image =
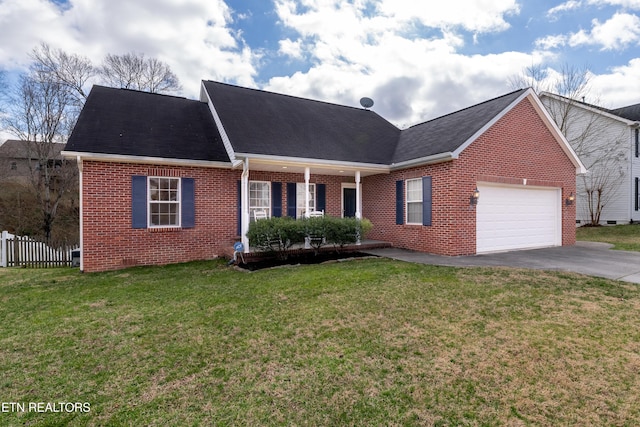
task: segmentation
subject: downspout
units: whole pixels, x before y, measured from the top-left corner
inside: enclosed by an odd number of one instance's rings
[[[84,217],[83,212],[83,165],[81,156],[77,156],[76,159],[79,172],[78,178],[79,180],[79,221],[80,255],[80,271],[84,273],[84,244],[83,221]]]
[[[241,217],[241,240],[243,244],[245,253],[250,253],[249,240],[247,236],[247,233],[250,221],[249,212],[249,159],[245,157],[243,164],[243,171],[241,177],[241,204],[242,208]]]

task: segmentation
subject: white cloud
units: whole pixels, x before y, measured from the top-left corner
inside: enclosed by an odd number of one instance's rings
[[[602,23],[596,19],[592,21],[592,28],[590,32],[582,30],[576,33],[571,34],[568,41],[569,45],[573,47],[583,45],[598,45],[604,50],[620,50],[632,45],[637,44],[640,40],[640,18],[636,15],[624,13],[616,13],[609,19]]]
[[[301,40],[292,41],[291,39],[279,40],[279,54],[290,57],[296,59],[303,59],[303,51],[302,44]]]
[[[631,60],[625,65],[612,68],[611,73],[593,76],[591,80],[593,91],[602,101],[601,105],[608,108],[615,108],[640,103],[640,80],[638,77],[640,74],[640,58],[636,58]]]
[[[583,5],[582,1],[578,0],[569,0],[565,2],[548,10],[547,12],[547,16],[553,19],[557,15],[566,12],[572,11],[578,9]]]
[[[640,0],[588,0],[589,5],[602,6],[606,5],[613,6],[618,6],[623,7],[629,9],[640,9]]]
[[[198,97],[201,79],[231,80],[244,85],[255,85],[254,78],[257,72],[255,65],[260,56],[245,45],[230,26],[232,19],[231,11],[222,0],[70,0],[68,6],[62,10],[47,0],[3,0],[0,11],[0,65],[22,66],[28,62],[28,53],[42,41],[71,53],[79,53],[87,56],[97,64],[109,53],[141,52],[150,57],[155,57],[168,63],[181,80],[186,96]]]
[[[372,97],[376,103],[373,109],[391,121],[401,126],[414,124],[507,92],[509,77],[532,63],[532,56],[522,53],[510,52],[494,55],[465,56],[457,52],[465,45],[456,28],[474,32],[501,31],[508,27],[504,17],[519,11],[517,4],[511,0],[471,2],[456,0],[440,3],[436,6],[416,7],[415,2],[406,0],[382,0],[376,3],[375,14],[371,8],[373,2],[357,1],[348,3],[338,0],[307,0],[302,3],[289,0],[276,0],[276,9],[281,23],[299,34],[303,50],[313,64],[308,71],[272,78],[265,88],[269,90],[349,105],[358,107],[358,100],[364,96]],[[291,46],[292,42],[288,40],[280,45]]]
[[[564,35],[548,35],[550,36],[545,36],[536,40],[535,43],[536,47],[540,49],[547,50],[554,49],[563,46],[567,43],[568,37]]]

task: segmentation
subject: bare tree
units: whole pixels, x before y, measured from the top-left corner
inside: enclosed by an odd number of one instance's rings
[[[181,86],[177,77],[166,63],[154,58],[145,58],[144,54],[127,53],[123,55],[116,55],[108,54],[99,70],[101,78],[110,86],[143,91],[154,93],[166,93],[177,92],[181,90]]]
[[[592,225],[599,225],[604,210],[618,196],[619,190],[625,178],[626,168],[628,135],[624,129],[616,127],[613,120],[603,114],[606,110],[598,106],[599,100],[592,92],[590,84],[591,73],[588,66],[578,67],[566,64],[559,71],[545,69],[538,65],[527,67],[521,74],[510,80],[512,88],[531,87],[540,95],[545,106],[551,116],[589,172],[578,177],[577,184],[578,201]]]
[[[3,118],[3,122],[8,131],[24,142],[31,183],[39,206],[41,218],[41,234],[48,241],[51,237],[52,227],[57,215],[60,203],[64,195],[77,184],[77,166],[61,159],[56,151],[56,142],[63,142],[69,134],[77,116],[76,99],[65,84],[47,79],[41,80],[37,71],[20,76],[20,82],[13,95],[8,114]]]
[[[32,60],[31,71],[32,77],[40,81],[48,81],[55,82],[64,86],[69,94],[75,101],[81,108],[88,95],[88,86],[92,78],[96,76],[97,71],[89,59],[83,56],[75,54],[70,54],[60,49],[52,49],[47,43],[41,43],[39,46],[33,49],[30,55]]]
[[[152,58],[145,58],[144,54],[107,55],[101,67],[95,67],[88,58],[53,48],[43,42],[30,53],[31,64],[28,72],[23,74],[16,85],[9,85],[0,80],[0,95],[7,95],[6,111],[0,111],[0,122],[2,128],[23,141],[28,151],[30,181],[39,207],[40,233],[48,240],[52,235],[52,229],[60,210],[75,212],[74,204],[77,199],[77,166],[61,159],[55,147],[57,142],[65,142],[74,126],[88,95],[91,83],[102,82],[113,86],[160,93],[179,91],[181,87],[178,79],[167,64]],[[70,201],[61,206],[66,197]]]

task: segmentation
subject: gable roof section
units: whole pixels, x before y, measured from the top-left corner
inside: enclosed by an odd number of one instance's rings
[[[37,157],[35,150],[30,144],[44,144],[51,148],[51,157],[57,159],[62,159],[61,152],[65,147],[65,143],[39,143],[34,143],[29,141],[19,140],[7,140],[2,144],[0,146],[0,158],[27,159],[31,159]]]
[[[513,92],[417,125],[413,126],[402,131],[393,159],[396,164],[418,159],[432,157],[441,154],[454,153],[465,144],[479,131],[494,119],[523,94],[526,90],[522,89]]]
[[[235,153],[307,159],[313,159],[386,165],[391,163],[400,130],[372,111],[344,106],[210,81],[204,81],[203,85],[214,105]]]
[[[611,110],[610,111],[611,113],[629,120],[636,121],[640,121],[640,104],[636,104]]]
[[[632,124],[633,119],[629,119],[616,111],[623,110],[630,107],[621,108],[616,110],[611,110],[595,105],[548,92],[542,92],[539,97],[540,99],[547,98],[577,107],[595,114],[628,124]]]
[[[65,154],[76,153],[88,153],[102,155],[108,155],[218,162],[229,162],[229,158],[224,147],[219,133],[206,103],[179,97],[122,89],[93,86],[65,149]]]

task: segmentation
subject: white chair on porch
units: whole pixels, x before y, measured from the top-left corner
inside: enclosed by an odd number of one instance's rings
[[[262,219],[268,219],[268,214],[266,210],[255,210],[253,211],[254,215],[254,218],[256,221]]]
[[[323,217],[324,215],[324,210],[319,210],[321,211],[310,211],[309,213],[309,217]]]

